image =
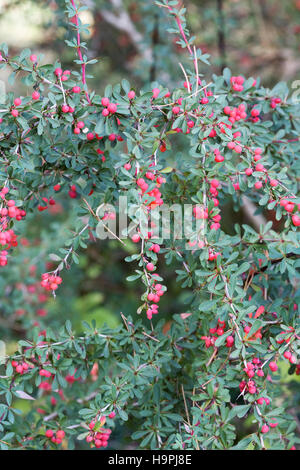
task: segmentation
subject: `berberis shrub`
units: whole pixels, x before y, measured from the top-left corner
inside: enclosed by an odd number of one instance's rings
[[[120,430],[139,448],[162,449],[294,449],[297,444],[294,395],[283,385],[282,374],[299,375],[299,257],[300,200],[297,194],[297,172],[299,168],[300,109],[285,83],[280,83],[271,90],[263,87],[258,79],[233,76],[229,69],[207,81],[200,72],[209,67],[208,56],[195,47],[187,29],[184,9],[178,10],[176,1],[157,1],[153,8],[168,18],[166,35],[172,35],[190,58],[189,66],[178,66],[178,76],[171,79],[179,86],[166,88],[157,81],[137,90],[126,80],[115,86],[107,86],[101,97],[88,87],[87,67],[96,61],[88,59],[86,45],[81,38],[88,28],[80,22],[81,5],[73,0],[64,4],[70,28],[67,45],[75,51],[75,71],[64,70],[62,63],[46,64],[28,48],[13,58],[5,44],[1,45],[0,70],[11,69],[10,84],[17,78],[27,87],[28,95],[19,97],[9,92],[0,108],[0,192],[1,202],[0,263],[2,272],[1,313],[5,327],[4,341],[13,335],[10,325],[12,315],[27,332],[26,338],[15,344],[15,353],[3,357],[0,381],[0,449],[42,449],[107,448]],[[81,332],[63,319],[64,311],[60,312],[61,326],[53,325],[50,317],[44,330],[38,322],[29,324],[24,318],[24,306],[33,302],[42,318],[44,301],[53,295],[59,298],[65,275],[78,260],[78,252],[105,235],[121,245],[129,237],[137,249],[125,260],[131,263],[132,273],[126,281],[144,285],[138,315],[122,316],[122,324],[116,328],[97,328],[95,322],[84,322]],[[55,219],[55,208],[66,193],[75,211],[70,239],[41,242],[39,256],[26,260],[26,246],[32,241],[21,238],[23,261],[17,247],[26,219],[33,213],[48,211]],[[168,298],[168,284],[159,273],[162,262],[173,270],[175,264],[178,285],[183,289],[186,309],[167,322],[159,300]],[[229,203],[237,209],[255,207],[262,222],[272,213],[273,221],[263,222],[256,228],[235,224],[230,234],[225,232],[222,223],[222,212]],[[166,236],[156,235],[158,211],[173,205],[191,207],[192,223],[178,237],[179,216],[172,217]],[[125,214],[131,224],[128,233],[117,231],[117,218]],[[30,278],[18,277],[25,265],[30,267]],[[127,199],[125,212],[118,209],[121,196]],[[178,141],[183,142],[184,152],[177,153]],[[40,270],[41,262],[48,263],[44,271]]]

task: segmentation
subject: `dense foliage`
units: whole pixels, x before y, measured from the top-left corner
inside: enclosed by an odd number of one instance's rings
[[[45,64],[29,49],[12,58],[6,45],[1,44],[0,70],[11,68],[10,83],[19,78],[31,93],[20,98],[9,92],[0,110],[0,137],[1,227],[0,240],[2,340],[16,337],[16,331],[27,332],[12,354],[5,357],[0,380],[0,448],[5,449],[24,448],[28,449],[106,447],[120,430],[142,448],[161,449],[292,449],[299,440],[294,433],[298,423],[293,415],[298,397],[280,383],[286,369],[296,379],[299,374],[299,248],[300,202],[298,191],[300,111],[297,101],[283,81],[271,89],[264,88],[259,79],[233,75],[227,67],[221,76],[212,75],[210,82],[203,79],[201,71],[208,68],[208,55],[195,47],[185,24],[185,9],[177,9],[177,1],[158,1],[152,8],[168,12],[168,32],[191,59],[189,67],[177,67],[176,87],[165,88],[157,80],[136,91],[126,79],[116,86],[107,85],[102,97],[88,88],[88,67],[95,62],[87,58],[86,45],[81,39],[87,28],[79,19],[84,8],[78,2],[66,0],[65,8],[72,34],[65,42],[76,54],[76,70],[64,70],[62,63]],[[99,329],[93,320],[74,329],[63,308],[69,301],[59,296],[80,261],[79,253],[104,235],[127,250],[125,261],[131,263],[132,274],[127,279],[139,297],[138,320],[134,311],[128,316],[121,313],[122,325]],[[223,229],[222,213],[230,203],[236,208],[256,208],[262,222],[257,230],[245,224]],[[166,320],[163,306],[172,288],[160,273],[162,264],[166,273],[175,271],[183,294],[176,290],[181,310]],[[51,233],[41,233],[41,241],[29,240],[36,212],[59,218]],[[156,236],[159,210],[177,204],[165,237]],[[178,209],[189,205],[193,219],[180,238]],[[43,306],[53,294],[60,309],[52,323]],[[120,229],[117,219],[125,213],[131,225],[129,233]],[[126,211],[119,206],[121,196],[128,198]],[[265,221],[264,215],[273,213],[274,224]],[[61,225],[69,227],[69,236],[62,234]],[[250,431],[245,434],[243,426],[248,419]],[[67,210],[61,207],[67,197]],[[26,410],[20,403],[30,403]]]

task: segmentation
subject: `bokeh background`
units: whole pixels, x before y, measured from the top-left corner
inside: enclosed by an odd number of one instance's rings
[[[299,49],[300,43],[300,0],[188,0],[178,3],[185,6],[187,10],[188,26],[195,37],[197,46],[211,55],[213,70],[217,73],[225,64],[235,71],[250,76],[261,76],[265,85],[271,85],[281,80],[291,81],[299,77],[300,63]],[[166,16],[163,9],[153,7],[156,2],[149,0],[84,0],[80,3],[86,6],[88,10],[80,12],[82,21],[89,24],[89,34],[84,39],[89,39],[89,54],[92,58],[97,57],[99,61],[93,68],[94,80],[93,84],[99,91],[108,83],[115,83],[125,76],[138,85],[150,79],[169,83],[172,78],[172,68],[177,66],[174,57],[185,55],[165,33]],[[0,0],[0,42],[7,42],[12,52],[18,53],[22,48],[27,47],[44,54],[46,62],[61,58],[66,66],[71,64],[73,58],[71,49],[66,50],[64,42],[66,33],[65,24],[65,17],[58,5],[64,6],[64,0]],[[150,48],[154,59],[152,63],[145,63],[149,57]]]

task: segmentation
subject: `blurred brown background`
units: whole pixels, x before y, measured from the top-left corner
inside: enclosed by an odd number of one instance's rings
[[[179,3],[187,8],[188,25],[196,39],[196,44],[205,52],[210,54],[214,72],[219,72],[225,64],[235,72],[255,77],[261,76],[264,85],[269,86],[283,79],[290,82],[300,77],[300,0],[188,0]],[[139,85],[150,79],[165,82],[172,80],[178,57],[183,61],[185,56],[175,43],[175,37],[166,37],[164,30],[166,20],[172,26],[170,19],[166,17],[164,9],[159,8],[155,9],[151,0],[81,0],[81,4],[89,8],[81,13],[82,22],[89,24],[90,37],[83,35],[83,40],[89,40],[89,57],[97,57],[100,62],[90,68],[95,77],[93,85],[99,91],[109,82],[117,82],[122,78],[127,78]],[[0,0],[0,43],[7,42],[13,55],[25,47],[29,47],[36,53],[44,53],[44,62],[51,62],[58,58],[62,60],[65,66],[71,66],[73,58],[72,50],[66,48],[63,40],[66,36],[65,17],[57,7],[65,4],[64,0]],[[1,71],[2,78],[7,79],[7,74]],[[209,71],[202,67],[202,73]]]

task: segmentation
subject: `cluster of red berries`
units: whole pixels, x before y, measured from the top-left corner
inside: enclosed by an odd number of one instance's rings
[[[62,282],[62,278],[61,277],[51,273],[45,273],[40,277],[42,277],[41,286],[45,288],[48,291],[55,291]]]
[[[262,405],[265,403],[267,405],[271,404],[270,403],[270,399],[266,397],[261,397],[257,399],[257,404]]]
[[[257,391],[256,385],[254,381],[249,379],[247,383],[245,380],[242,380],[239,385],[239,387],[241,394],[243,394],[247,392],[250,394],[255,394]]]
[[[45,436],[50,439],[52,440],[50,441],[58,445],[61,444],[65,436],[65,432],[62,430],[57,430],[55,433],[53,430],[49,429],[45,431]]]
[[[209,249],[208,254],[208,261],[212,261],[216,260],[218,256],[221,256],[221,253],[219,252],[214,251],[213,249]]]
[[[276,422],[270,422],[269,425],[265,423],[261,428],[261,433],[263,433],[264,434],[269,432],[270,428],[274,428],[278,426],[278,423]]]
[[[152,243],[150,247],[149,246],[149,251],[152,251],[157,254],[160,252],[160,245],[158,244]]]
[[[160,176],[156,176],[153,172],[149,171],[145,173],[145,177],[151,181],[156,181],[156,185],[153,189],[148,192],[147,191],[149,187],[149,185],[145,180],[144,178],[138,178],[137,181],[137,185],[141,189],[141,193],[142,195],[146,194],[150,197],[156,199],[153,201],[144,200],[146,205],[148,201],[148,206],[151,210],[158,206],[161,206],[163,203],[161,192],[159,190],[160,186],[165,182],[164,178]]]
[[[250,120],[254,123],[259,122],[260,120],[260,111],[259,109],[254,107],[251,111],[251,113],[250,111],[251,116]]]
[[[249,379],[248,381],[244,380],[240,382],[239,386],[241,393],[247,392],[252,395],[256,394],[258,392],[256,383],[253,379],[256,375],[261,378],[264,377],[264,373],[262,369],[263,364],[259,358],[253,358],[252,362],[248,362],[243,370],[245,372]],[[276,372],[278,369],[277,363],[274,361],[270,361],[269,367],[272,372]],[[267,398],[261,397],[257,399],[257,403],[260,404],[266,403],[267,405],[270,404],[270,400]]]
[[[253,160],[252,164],[253,168],[251,167],[250,167],[245,170],[245,174],[250,177],[253,173],[253,171],[264,172],[265,170],[264,166],[260,163],[256,163],[263,158],[262,155],[262,149],[258,147],[253,150]],[[260,189],[263,185],[263,180],[259,180],[254,185],[256,189]],[[272,181],[271,186],[275,187],[276,185],[275,181],[276,180]]]
[[[19,361],[12,360],[11,363],[12,367],[14,368],[17,373],[22,375],[28,371],[29,369],[34,367],[33,364],[29,364],[24,361]]]
[[[47,210],[49,206],[48,207],[48,203],[50,206],[57,204],[56,203],[54,199],[50,197],[49,199],[45,197],[43,197],[42,200],[44,201],[45,205],[38,204],[38,211],[42,212],[43,211]]]
[[[218,179],[213,179],[210,181],[209,194],[213,196],[214,205],[216,208],[219,204],[217,197],[219,193],[217,188],[220,188],[221,184]],[[221,216],[219,213],[212,216],[212,221],[213,221],[210,226],[210,229],[214,230],[218,230],[220,227]]]
[[[280,98],[276,97],[272,97],[270,103],[270,105],[271,109],[275,109],[276,108],[278,104],[280,104],[282,100]]]
[[[196,219],[210,219],[211,224],[210,225],[210,230],[218,230],[220,227],[221,216],[219,213],[212,215],[215,210],[211,210],[210,214],[208,213],[208,209],[200,205],[196,205],[193,209],[193,214]],[[207,195],[211,196],[214,203],[214,207],[218,207],[219,203],[217,196],[219,195],[218,188],[220,187],[220,183],[218,179],[214,179],[210,181],[209,193]],[[220,253],[214,253],[211,249],[209,252],[209,260],[211,261],[217,258]],[[205,245],[202,240],[198,241],[198,247],[202,249]],[[189,241],[189,244],[191,247],[196,245],[197,241]]]
[[[148,192],[150,182],[149,184],[141,177],[137,179],[137,185],[141,190],[140,195],[143,196],[148,195],[152,200],[145,199],[144,203],[147,207],[149,211],[163,204],[163,201],[161,197],[161,193],[159,190],[160,186],[165,182],[164,178],[150,170],[145,173],[145,178],[151,182],[155,182],[156,186]],[[161,284],[156,284],[156,286],[154,281],[153,287],[147,293],[147,300],[154,303],[151,305],[147,305],[146,312],[147,318],[151,321],[153,314],[158,314],[158,306],[157,304],[164,293]],[[144,258],[145,265],[145,269],[148,273],[152,273],[155,269],[154,263]],[[156,243],[152,243],[148,246],[148,250],[156,254],[160,253],[160,245]],[[141,238],[139,231],[133,234],[131,238],[134,243],[140,242]],[[150,240],[154,235],[153,229],[148,233],[147,240]],[[129,162],[123,166],[128,170],[131,169],[131,165]],[[153,161],[149,166],[149,168],[155,165]],[[155,228],[155,224],[153,221],[151,227]],[[155,274],[150,278],[152,279],[156,276]]]
[[[228,120],[233,124],[237,121],[243,120],[247,118],[246,105],[242,103],[237,107],[224,106],[224,113],[229,116]]]
[[[217,148],[215,149],[214,150],[214,158],[215,162],[219,163],[224,161],[224,156],[222,156],[219,149]]]
[[[58,79],[59,78],[62,82],[69,80],[71,72],[68,70],[63,71],[60,67],[59,67],[55,69],[54,73]]]
[[[200,205],[196,205],[193,209],[193,213],[195,218],[200,220],[207,219],[209,218],[208,209],[204,208]],[[211,217],[212,221],[210,228],[212,230],[217,230],[220,228],[221,214],[217,214]]]
[[[285,359],[286,359],[292,364],[296,364],[297,360],[296,356],[294,354],[293,355],[291,351],[287,350],[288,351],[285,351],[283,355]]]
[[[73,199],[75,199],[77,196],[77,190],[76,185],[72,185],[71,184],[70,189],[68,192],[69,197]]]
[[[289,344],[291,340],[291,337],[294,331],[295,331],[293,327],[289,327],[289,330],[287,331],[283,331],[278,335],[290,335],[286,337],[281,339],[277,339],[277,344],[283,344],[285,342],[287,344]],[[297,307],[297,304],[294,305]]]
[[[155,304],[159,303],[159,302],[161,298],[164,294],[165,292],[162,285],[158,283],[154,283],[151,288],[151,290],[147,296],[147,300],[154,303],[154,306],[153,304],[148,308],[146,313],[148,319],[151,319],[153,314],[159,313],[156,310],[155,305]]]
[[[195,218],[195,219],[199,220],[208,219],[208,209],[203,207],[200,205],[196,205],[193,209],[193,214]]]
[[[18,245],[17,238],[16,234],[12,228],[8,228],[11,220],[14,219],[18,221],[22,220],[26,215],[25,211],[15,206],[15,201],[11,199],[7,200],[6,196],[10,190],[5,186],[0,192],[0,199],[1,203],[0,214],[0,246],[5,247],[5,249],[0,252],[0,266],[5,266],[7,263],[8,250],[12,247],[16,247]]]
[[[255,375],[255,374],[259,377],[264,377],[264,373],[261,367],[261,362],[259,358],[253,358],[252,362],[248,362],[243,370],[244,370],[246,374],[249,378],[253,378]]]
[[[82,132],[81,131],[85,126],[84,122],[82,121],[77,121],[74,125],[74,134],[78,135]]]
[[[107,97],[103,97],[101,101],[101,103],[104,108],[102,111],[102,115],[105,117],[115,114],[117,111],[117,107],[119,106],[115,103],[111,103]]]
[[[244,90],[244,86],[243,86],[245,79],[241,76],[233,76],[230,78],[230,82],[233,90],[239,92],[243,91]]]
[[[293,327],[289,327],[289,330],[287,331],[283,331],[279,334],[282,335],[288,335],[288,336],[282,339],[277,339],[277,344],[281,344],[280,345],[284,343],[288,344],[290,343],[295,331]],[[288,360],[291,364],[295,364],[297,363],[297,359],[293,352],[289,350],[288,350],[284,352],[283,357]],[[297,305],[294,306],[297,307]]]
[[[209,329],[210,336],[201,336],[201,339],[205,341],[205,344],[206,348],[214,347],[215,342],[218,337],[222,336],[225,332],[225,325],[226,325],[225,321],[218,319],[218,321],[217,326]],[[234,344],[234,336],[230,335],[226,337],[226,347],[231,348]]]
[[[61,111],[66,114],[66,113],[70,113],[70,114],[74,113],[75,109],[75,108],[72,107],[67,104],[63,104],[61,107]]]
[[[97,448],[106,448],[111,435],[111,429],[107,429],[102,427],[106,422],[106,418],[104,416],[98,420],[93,420],[88,424],[90,432],[86,438],[86,441]],[[116,414],[115,412],[112,412],[107,416],[111,419],[115,418]],[[99,430],[96,431],[95,429],[98,429],[99,426]]]
[[[16,108],[20,106],[21,106],[22,102],[22,99],[20,98],[15,98],[14,101],[14,105],[11,109],[11,115],[15,118],[19,116],[19,112]]]
[[[111,430],[103,428],[101,431],[97,432],[91,433],[86,437],[86,441],[91,444],[91,448],[92,446],[92,442],[96,448],[103,448],[107,447],[109,439],[111,434]]]
[[[49,371],[45,369],[40,369],[39,374],[42,377],[50,378],[52,375],[53,374]]]
[[[16,219],[18,221],[22,220],[26,215],[25,211],[15,206],[15,201],[11,199],[9,200],[6,199],[6,196],[9,191],[8,187],[4,187],[0,192],[0,199],[2,199],[2,204],[0,212],[1,218],[0,223],[1,221],[1,227],[4,227],[4,231],[7,228],[8,224],[8,218],[12,219]]]
[[[300,204],[297,204],[290,200],[286,199],[282,199],[280,202],[280,206],[284,208],[287,213],[292,214],[291,217],[293,225],[297,227],[300,226],[300,216],[294,213],[297,211],[299,212],[300,210]]]

